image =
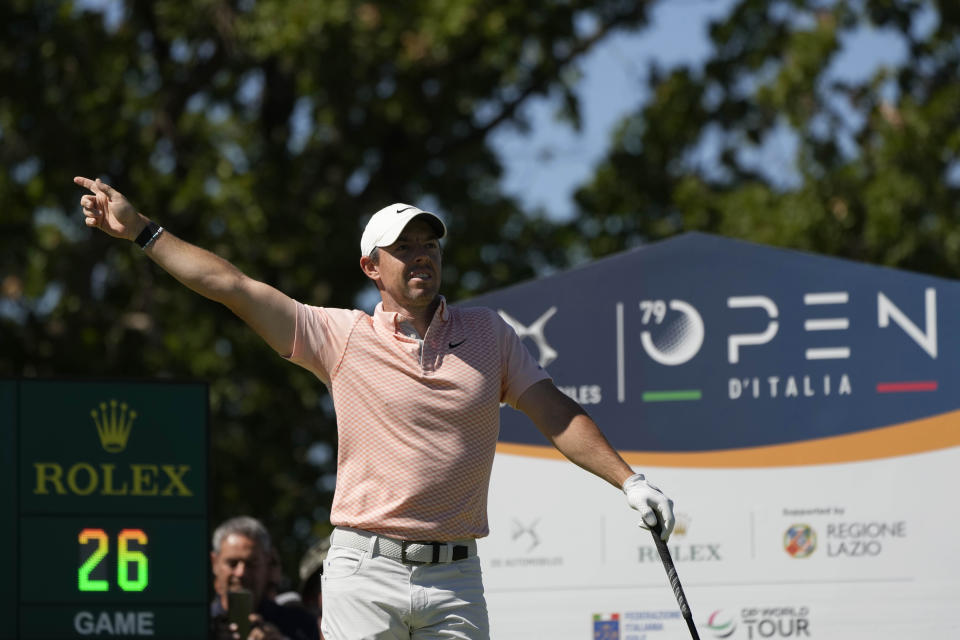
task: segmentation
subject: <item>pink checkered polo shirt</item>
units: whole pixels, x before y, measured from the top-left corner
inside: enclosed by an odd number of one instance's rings
[[[295,343],[289,359],[314,373],[331,390],[337,417],[339,442],[337,481],[330,522],[404,539],[443,541],[481,537],[488,533],[487,498],[490,473],[499,430],[500,402],[515,406],[520,397],[531,385],[550,376],[536,363],[513,330],[492,310],[484,308],[449,308],[443,298],[423,340],[421,357],[419,342],[397,331],[398,313],[384,312],[380,303],[371,317],[362,311],[298,305]]]

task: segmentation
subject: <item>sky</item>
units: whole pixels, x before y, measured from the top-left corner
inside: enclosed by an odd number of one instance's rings
[[[574,213],[573,192],[592,176],[595,166],[604,156],[617,123],[625,116],[639,108],[646,98],[646,74],[651,60],[666,68],[684,64],[698,67],[710,56],[712,49],[707,30],[710,22],[728,14],[737,0],[671,0],[654,4],[650,25],[640,33],[619,33],[601,42],[581,63],[582,78],[576,90],[582,101],[583,128],[575,133],[569,125],[558,122],[555,116],[559,104],[549,98],[538,99],[528,105],[525,112],[532,125],[528,135],[509,125],[494,131],[492,142],[505,167],[504,188],[530,209],[541,208],[554,220],[568,220]],[[891,32],[865,27],[847,38],[828,75],[834,78],[861,79],[881,66],[898,66],[906,57],[907,51],[903,40]],[[777,183],[788,187],[794,179],[793,157],[796,146],[794,136],[784,129],[765,143],[750,159]],[[914,27],[918,30],[931,29],[937,22],[932,13]],[[699,161],[711,163],[711,150],[708,142],[698,151]]]
[[[619,32],[606,38],[587,55],[580,66],[582,77],[576,91],[582,102],[582,131],[574,132],[571,127],[556,120],[557,103],[549,98],[537,99],[527,106],[525,113],[532,124],[530,134],[522,134],[516,127],[504,126],[494,132],[492,143],[505,167],[504,188],[529,207],[543,207],[551,218],[559,220],[570,218],[573,212],[571,197],[577,186],[589,178],[595,165],[604,155],[616,124],[645,100],[647,67],[651,60],[667,66],[701,63],[711,51],[707,32],[708,22],[729,12],[736,0],[674,0],[656,4],[652,10],[650,25],[640,33]]]

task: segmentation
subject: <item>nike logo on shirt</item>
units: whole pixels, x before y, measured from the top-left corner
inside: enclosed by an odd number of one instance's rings
[[[449,342],[448,344],[449,348],[453,349],[462,344],[467,340],[465,339],[455,343],[453,342]]]

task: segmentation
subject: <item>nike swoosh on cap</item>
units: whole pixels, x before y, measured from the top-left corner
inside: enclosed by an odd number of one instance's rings
[[[417,207],[412,206],[408,206],[406,207],[405,207],[396,211],[395,210],[395,214],[399,214],[407,210],[411,209],[415,209]]]

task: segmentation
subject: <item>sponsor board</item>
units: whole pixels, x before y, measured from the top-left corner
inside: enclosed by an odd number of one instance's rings
[[[496,308],[563,392],[583,405],[626,460],[667,492],[683,517],[669,545],[698,625],[712,624],[735,637],[778,637],[781,632],[803,638],[814,627],[818,638],[893,637],[923,609],[934,619],[931,633],[946,632],[952,614],[945,603],[960,597],[960,555],[948,537],[960,515],[939,498],[960,459],[960,331],[960,282],[697,234],[688,234],[465,302]],[[489,502],[491,534],[480,546],[493,619],[506,616],[496,636],[510,638],[511,615],[501,602],[519,595],[534,603],[569,596],[570,613],[588,621],[598,611],[616,610],[604,601],[671,598],[653,542],[615,489],[586,476],[545,443],[523,414],[505,407]],[[781,602],[806,602],[805,607],[759,607],[756,617],[743,616],[744,606],[717,601],[715,589],[758,603],[773,589]],[[870,625],[878,599],[890,621],[878,634],[857,636]],[[526,610],[528,615],[560,615],[547,604]],[[569,632],[552,630],[551,638],[582,637],[575,623]],[[621,635],[629,606],[619,605]],[[870,605],[859,602],[857,593],[872,593]],[[829,593],[827,601],[809,594]]]
[[[960,319],[960,289],[955,282],[694,234],[602,260],[569,272],[483,296],[474,302],[498,309],[565,393],[587,406],[618,449],[689,466],[780,466],[792,456],[795,464],[873,459],[901,451],[929,451],[960,444],[958,430],[922,424],[923,438],[911,445],[904,430],[880,434],[872,431],[957,411],[959,403],[943,391],[959,378],[945,354],[960,352],[960,336],[943,328]],[[542,446],[537,433],[505,427],[500,440],[506,451],[513,445]],[[505,411],[504,426],[518,425],[522,418]],[[726,428],[707,428],[722,414]],[[829,439],[812,447],[811,439]],[[596,332],[586,340],[585,327]],[[624,272],[637,275],[624,281]],[[643,423],[642,433],[631,427]]]

